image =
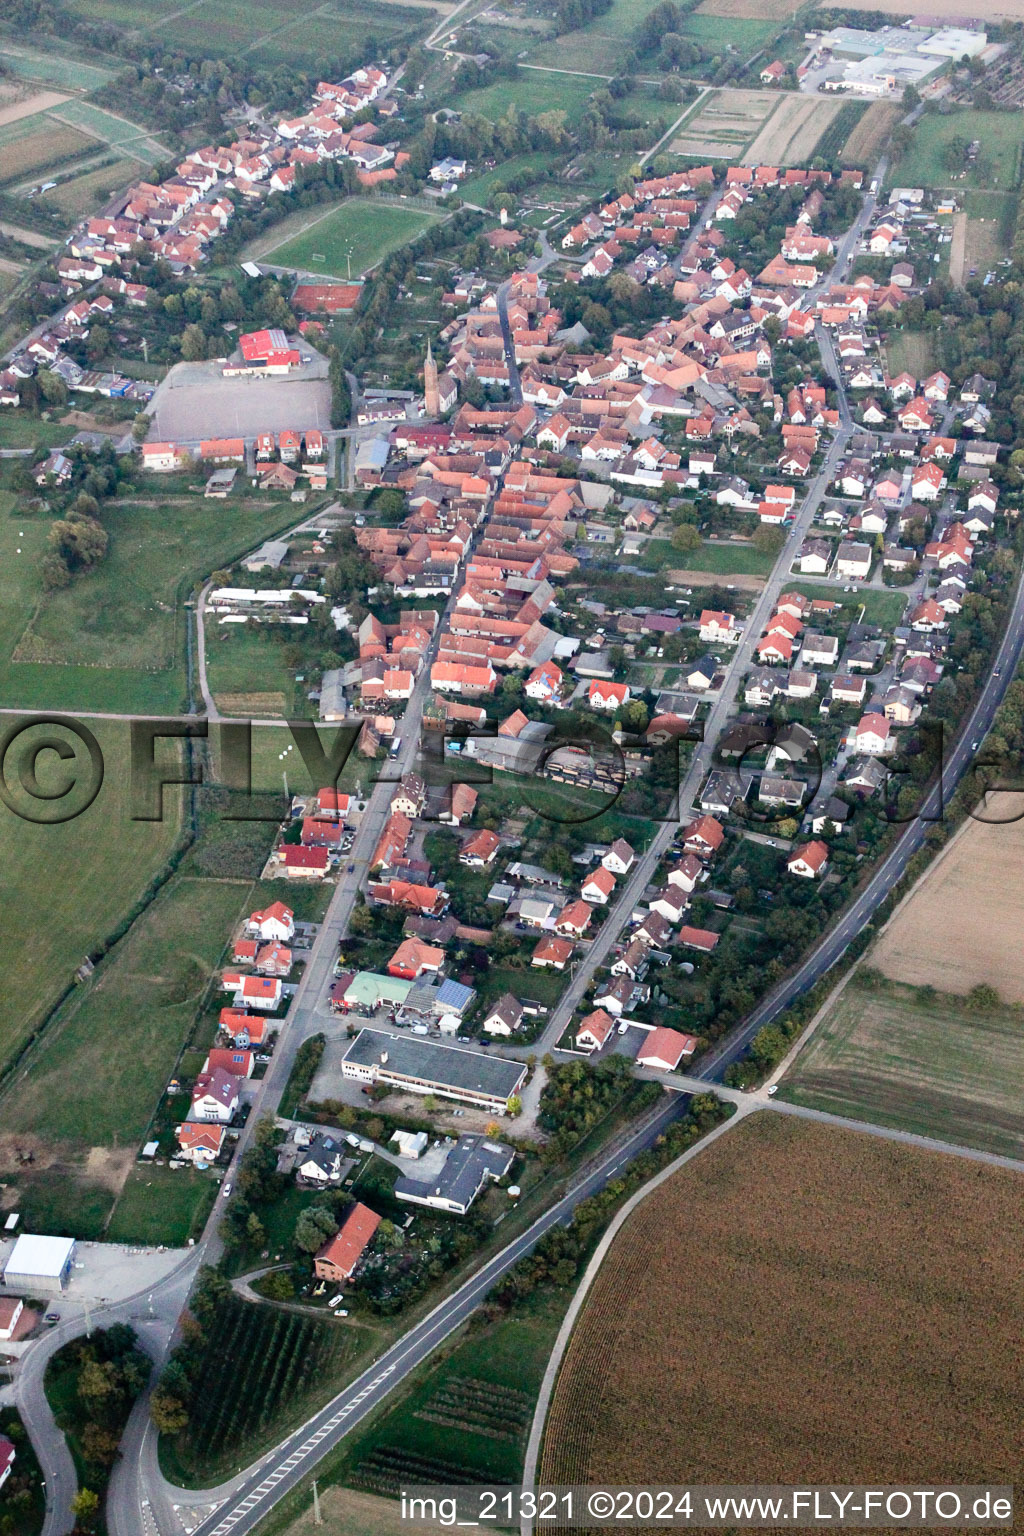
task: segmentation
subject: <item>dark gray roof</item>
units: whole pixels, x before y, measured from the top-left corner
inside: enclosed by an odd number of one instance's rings
[[[433,1197],[467,1210],[487,1179],[498,1180],[506,1174],[514,1159],[514,1150],[510,1147],[476,1136],[467,1135],[460,1138],[451,1149],[441,1170],[431,1178],[423,1179],[399,1178],[393,1187],[397,1198],[426,1201]]]
[[[393,1036],[379,1030],[363,1029],[346,1051],[344,1060],[364,1066],[382,1066],[382,1055],[387,1054],[386,1070],[400,1076],[438,1084],[439,1088],[447,1087],[504,1098],[516,1092],[526,1071],[522,1063],[505,1059],[497,1055],[438,1044],[422,1037]]]

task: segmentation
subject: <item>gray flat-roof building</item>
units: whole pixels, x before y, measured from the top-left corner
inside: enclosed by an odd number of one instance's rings
[[[508,1099],[518,1092],[526,1076],[527,1068],[523,1063],[478,1051],[443,1045],[421,1037],[394,1036],[381,1031],[367,1028],[362,1030],[349,1047],[342,1061],[342,1076],[364,1083],[385,1083],[406,1091],[444,1096],[500,1114],[507,1113]]]
[[[461,1136],[451,1148],[441,1169],[431,1177],[419,1179],[400,1177],[394,1185],[394,1193],[397,1198],[457,1214],[465,1214],[487,1181],[498,1181],[508,1172],[514,1157],[514,1149],[475,1135]]]
[[[69,1278],[75,1254],[75,1241],[71,1238],[23,1234],[16,1241],[3,1269],[3,1283],[7,1288],[36,1293],[53,1294],[63,1290]]]

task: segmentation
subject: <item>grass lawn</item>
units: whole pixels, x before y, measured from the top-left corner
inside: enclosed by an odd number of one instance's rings
[[[820,599],[824,597],[841,605],[844,620],[851,621],[858,619],[862,605],[864,609],[863,622],[876,625],[890,633],[901,621],[907,602],[906,592],[899,590],[886,590],[862,587],[858,594],[844,593],[838,587],[817,585],[795,581],[790,589],[802,593],[808,597]]]
[[[85,101],[71,99],[49,114],[54,122],[66,122],[116,148],[120,147],[136,159],[155,162],[167,153],[165,146],[145,128]]]
[[[265,252],[275,265],[339,277],[348,276],[350,256],[352,276],[357,276],[376,266],[386,255],[411,241],[440,217],[427,211],[364,199],[350,199],[317,221],[304,232]]]
[[[589,97],[600,82],[584,77],[537,70],[521,71],[513,78],[501,78],[484,87],[465,91],[454,97],[448,104],[463,112],[472,112],[494,121],[501,119],[513,105],[530,115],[553,110],[565,111],[569,122],[574,122],[582,115]],[[532,58],[530,62],[551,63],[557,51],[557,63],[561,68],[586,67],[578,63],[571,52],[563,51],[562,40],[556,45],[543,45],[543,57]]]
[[[285,646],[275,638],[275,632],[269,625],[252,632],[242,625],[222,625],[208,618],[206,622],[206,654],[208,683],[221,709],[225,714],[280,717],[308,715],[313,707],[305,697],[304,686],[296,684],[293,671],[284,660]]]
[[[977,111],[973,109],[942,115],[927,112],[917,123],[910,149],[890,172],[889,181],[905,186],[950,187],[961,189],[979,188],[1009,191],[1018,181],[1021,145],[1024,140],[1024,114],[998,111]],[[956,137],[967,141],[980,140],[982,148],[976,165],[968,169],[964,180],[954,180],[945,158],[947,148]]]
[[[14,1087],[5,1093],[1,1115],[6,1128],[80,1147],[132,1147],[141,1140],[226,946],[232,928],[253,888],[246,882],[174,878],[90,979],[63,1006]]]
[[[677,551],[668,539],[652,539],[645,544],[638,563],[650,570],[683,569],[723,576],[738,574],[762,576],[770,572],[774,564],[774,557],[760,552],[750,544],[724,543],[704,541],[697,550]]]
[[[4,868],[5,1004],[0,1021],[0,1063],[6,1062],[38,1025],[91,949],[110,935],[164,863],[178,837],[180,823],[178,798],[169,795],[163,823],[131,821],[129,803],[129,738],[126,724],[95,720],[90,723],[104,757],[105,777],[98,797],[84,814],[64,824],[45,826],[31,824],[0,807],[0,854]],[[5,574],[11,567],[0,560],[0,636],[6,611]]]
[[[816,1030],[778,1090],[788,1100],[1011,1156],[1024,1155],[1024,1023],[1020,1009],[1001,1007],[982,1013],[967,1012],[962,999],[888,982],[870,989],[854,979]]]
[[[935,368],[935,335],[931,332],[893,329],[887,333],[886,348],[890,371],[894,375],[904,370],[919,379],[926,378]]]
[[[6,408],[0,412],[0,448],[44,448],[48,449],[66,444],[73,435],[73,429],[59,424],[55,421],[45,421],[19,407],[14,409]],[[4,514],[8,505],[0,493],[0,518]]]
[[[556,172],[564,158],[553,151],[536,151],[508,159],[487,171],[471,176],[461,186],[460,195],[467,201],[485,205],[496,186],[506,186],[511,179],[529,175],[540,181],[552,172]]]
[[[198,1236],[216,1196],[218,1184],[210,1175],[191,1168],[174,1169],[164,1166],[137,1165],[127,1179],[105,1233],[105,1240],[119,1243],[184,1246],[190,1236]]]
[[[67,589],[43,594],[38,574],[48,525],[45,520],[28,521],[0,508],[0,572],[0,583],[9,585],[11,606],[0,609],[0,688],[6,703],[32,708],[75,708],[176,713],[183,705],[186,691],[184,602],[202,577],[295,519],[292,507],[263,501],[211,502],[194,495],[168,500],[130,499],[105,504],[102,521],[110,536],[109,555],[92,573],[78,577]],[[20,541],[23,555],[13,555]]]
[[[107,1185],[79,1176],[78,1171],[60,1167],[21,1174],[8,1181],[16,1188],[18,1208],[24,1230],[74,1237],[81,1241],[97,1241],[102,1238],[116,1199],[115,1191]]]

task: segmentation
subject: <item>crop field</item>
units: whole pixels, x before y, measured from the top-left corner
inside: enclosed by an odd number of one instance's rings
[[[260,253],[274,265],[329,276],[346,277],[350,269],[353,277],[363,274],[378,264],[386,255],[411,241],[440,217],[428,211],[364,199],[351,199],[317,220],[303,232]]]
[[[1024,852],[1024,820],[1020,819],[1023,802],[1019,793],[993,794],[976,812],[989,820],[968,819],[919,884],[903,902],[874,945],[870,962],[892,979],[915,985],[930,985],[944,991],[966,994],[977,984],[991,984],[1007,1001],[1024,1002],[1024,953],[1019,938],[1024,922],[1024,885],[1006,873],[1017,869]]]
[[[738,89],[715,90],[704,98],[697,113],[686,120],[679,135],[672,142],[670,148],[673,153],[704,158],[739,159],[762,130],[766,122],[779,104],[778,97],[767,92]]]
[[[327,1318],[323,1321],[274,1308],[252,1304],[231,1295],[217,1311],[197,1388],[186,1445],[179,1440],[175,1447],[184,1467],[202,1476],[236,1467],[239,1454],[249,1459],[273,1427],[306,1411],[330,1395],[332,1380],[373,1341],[373,1331],[358,1324]]]
[[[316,1525],[311,1503],[308,1511],[280,1525],[272,1513],[267,1535],[273,1530],[274,1536],[322,1536],[325,1529],[333,1536],[408,1536],[409,1522],[401,1517],[399,1505],[394,1501],[353,1489],[334,1486],[318,1490],[323,1524]],[[449,1536],[450,1527],[416,1521],[417,1536]]]
[[[1024,1453],[1024,1391],[1020,1369],[1018,1216],[1022,1181],[1014,1173],[764,1111],[743,1121],[647,1198],[625,1224],[592,1287],[562,1365],[548,1420],[541,1470],[543,1482],[811,1483],[928,1480],[1013,1482]]]
[[[743,157],[744,164],[798,165],[810,160],[820,139],[842,108],[843,102],[815,97],[806,97],[790,92],[783,93],[776,107]]]
[[[290,514],[278,504],[246,501],[212,502],[194,495],[160,500],[121,500],[105,505],[102,519],[111,539],[107,557],[93,572],[79,576],[68,588],[44,594],[37,574],[47,525],[25,520],[24,566],[16,566],[20,580],[12,582],[12,609],[0,622],[0,688],[7,703],[26,707],[177,711],[186,697],[184,604],[196,582],[280,528]],[[0,550],[10,547],[15,534],[14,522],[0,518]]]
[[[148,1124],[236,920],[253,888],[248,881],[175,879],[170,882],[90,979],[68,999],[27,1061],[27,1069],[4,1095],[2,1119],[7,1130],[70,1148],[136,1148]]]
[[[65,93],[47,90],[41,91],[33,91],[19,83],[9,84],[0,80],[0,126],[4,126],[30,116],[44,112],[51,107],[59,105],[68,99]]]
[[[108,146],[149,165],[168,154],[160,140],[138,125],[83,100],[71,100],[49,114],[53,120],[69,124],[106,142]]]
[[[139,165],[137,161],[123,158],[62,182],[42,195],[42,201],[56,206],[71,218],[81,217],[102,205],[119,189],[138,177]]]
[[[362,45],[377,41],[376,53],[391,36],[407,36],[411,28],[424,29],[434,20],[430,6],[377,3],[373,0],[327,0],[305,0],[298,6],[289,6],[282,0],[255,0],[251,4],[238,0],[201,0],[183,7],[179,0],[160,0],[144,7],[125,0],[71,0],[71,8],[92,21],[103,21],[142,33],[159,30],[161,40],[172,46],[193,47],[200,35],[208,57],[246,53],[258,62],[282,63],[301,68],[356,53]]]
[[[921,994],[912,987],[887,982],[871,989],[856,975],[807,1042],[779,1089],[781,1096],[799,1104],[820,1108],[1011,1156],[1024,1156],[1024,1020],[1019,1009],[996,1007],[979,1011],[966,1009],[960,999],[945,993]]]
[[[876,101],[869,104],[847,141],[841,157],[843,165],[874,164],[881,152],[900,115],[900,109],[895,103]]]
[[[790,22],[794,11],[790,0],[758,0],[703,0],[695,14],[699,17],[731,19],[750,18],[761,20],[779,22]]]
[[[563,34],[555,40],[534,43],[528,55],[528,62],[539,64],[555,63],[562,67],[611,76],[621,70],[623,53],[634,37],[641,23],[659,1],[655,0],[614,0],[611,9],[595,18],[589,26]],[[758,7],[754,0],[706,0],[699,10],[684,16],[681,31],[696,41],[720,51],[729,43],[742,52],[753,52],[777,31],[775,7],[782,4],[784,0],[768,0],[766,7]],[[720,3],[728,8],[719,10]]]
[[[74,127],[56,123],[44,113],[6,124],[0,131],[0,185],[8,185],[34,176],[42,171],[71,163],[101,147],[98,140]]]
[[[25,80],[36,81],[55,86],[91,91],[108,82],[116,72],[116,67],[110,68],[81,61],[69,55],[65,46],[48,53],[40,53],[4,38],[0,42],[0,59],[13,75]],[[99,13],[98,5],[91,0],[88,7],[91,17],[98,18]],[[179,0],[165,0],[171,6]]]
[[[1024,114],[1017,112],[979,111],[974,109],[943,114],[925,114],[917,123],[910,148],[888,175],[890,183],[910,186],[1007,191],[1015,186],[1020,175],[1021,147],[1024,142]],[[946,161],[946,153],[952,141],[957,138],[967,141],[979,140],[982,146],[977,162],[954,175]]]

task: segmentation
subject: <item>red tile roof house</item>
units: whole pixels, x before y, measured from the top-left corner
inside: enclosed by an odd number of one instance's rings
[[[826,871],[829,860],[829,850],[827,845],[819,840],[813,840],[794,849],[787,859],[787,871],[791,874],[804,878],[815,879]]]
[[[565,906],[555,922],[555,930],[560,934],[578,938],[583,935],[591,923],[593,916],[592,908],[584,900],[574,900]]]
[[[219,1154],[223,1145],[225,1134],[224,1126],[189,1122],[177,1125],[175,1133],[179,1144],[178,1158],[186,1161],[208,1163],[215,1161]]]
[[[444,950],[424,943],[416,938],[406,938],[398,947],[388,963],[387,970],[389,975],[413,981],[425,973],[438,974],[444,962]]]
[[[718,944],[721,935],[714,932],[691,926],[685,925],[679,931],[679,941],[684,947],[691,948],[707,953],[711,952]]]
[[[254,1060],[253,1053],[247,1049],[214,1047],[208,1053],[203,1069],[204,1075],[219,1070],[240,1078],[251,1078]]]
[[[356,1271],[380,1224],[381,1217],[360,1202],[356,1202],[347,1214],[337,1234],[318,1251],[314,1260],[314,1270],[317,1278],[340,1283],[351,1279]]]
[[[14,1443],[5,1436],[0,1436],[0,1488],[6,1482],[11,1473],[16,1456],[16,1449]]]
[[[287,878],[324,879],[329,866],[329,854],[326,848],[295,845],[287,845],[281,848],[280,856]]]
[[[223,973],[222,986],[224,990],[233,992],[235,1006],[253,1008],[265,1012],[274,1011],[282,1001],[282,984],[280,979],[241,974],[237,971],[230,970]]]
[[[260,939],[290,941],[294,936],[294,912],[281,902],[275,902],[264,910],[253,912],[248,919],[246,926],[249,932],[258,932]]]
[[[648,1034],[636,1057],[638,1065],[665,1071],[674,1071],[682,1059],[693,1056],[698,1042],[697,1037],[664,1027],[657,1027]]]
[[[604,1009],[596,1009],[581,1020],[575,1036],[576,1048],[589,1054],[601,1049],[615,1029],[615,1021]]]
[[[581,887],[581,894],[586,902],[599,905],[606,905],[615,888],[616,882],[614,874],[603,866],[599,866],[586,880]]]
[[[482,828],[470,838],[460,851],[458,857],[460,863],[469,867],[482,868],[493,863],[500,844],[499,836],[495,832]]]
[[[619,684],[612,682],[603,682],[595,679],[590,683],[588,693],[588,702],[591,708],[612,711],[622,707],[630,701],[630,690],[628,684]]]
[[[542,968],[550,967],[559,971],[564,970],[573,953],[573,945],[569,940],[550,936],[540,940],[531,957],[531,966]]]
[[[719,822],[711,815],[704,815],[693,822],[685,829],[684,850],[701,858],[707,857],[717,851],[724,839],[724,830]]]

